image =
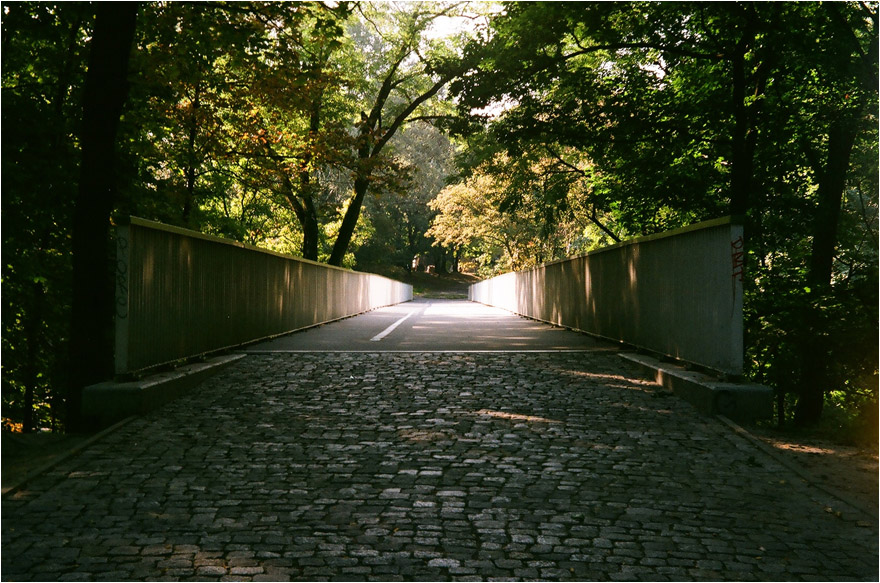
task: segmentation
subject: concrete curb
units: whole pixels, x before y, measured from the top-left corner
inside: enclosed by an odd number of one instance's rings
[[[766,386],[750,383],[722,382],[704,373],[687,370],[680,366],[661,362],[655,358],[639,354],[621,353],[621,357],[639,366],[645,375],[690,403],[699,411],[708,415],[723,415],[743,423],[751,423],[758,419],[769,418],[772,413],[772,390]]]
[[[21,480],[2,490],[2,497],[4,498],[24,488],[28,483],[64,461],[80,453],[81,451],[119,429],[135,418],[134,416],[130,416],[103,430],[68,450],[60,454],[50,461],[25,475]]]
[[[86,387],[83,393],[82,410],[84,415],[98,420],[100,424],[107,425],[130,416],[144,414],[163,405],[184,394],[210,376],[246,356],[245,354],[234,354],[214,358],[206,362],[183,366],[170,372],[160,373],[139,381],[127,382],[109,381]]]

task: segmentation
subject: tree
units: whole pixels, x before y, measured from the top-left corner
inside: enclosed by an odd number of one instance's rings
[[[273,188],[289,205],[298,220],[302,234],[301,252],[304,258],[318,261],[321,238],[321,223],[325,221],[327,199],[318,180],[323,168],[344,166],[348,161],[344,153],[350,144],[346,123],[353,113],[353,105],[344,95],[343,86],[354,72],[350,67],[351,50],[344,36],[343,24],[350,15],[350,5],[344,2],[331,9],[319,3],[310,9],[300,9],[296,19],[289,18],[274,28],[272,49],[261,62],[260,72],[252,84],[246,117],[238,119],[237,127],[250,128],[250,141],[240,153],[248,160],[255,158],[263,160],[262,170],[268,173]]]
[[[796,46],[811,57],[811,63],[795,61],[798,70],[816,79],[818,86],[813,88],[822,106],[819,111],[800,110],[799,117],[806,113],[813,125],[818,121],[828,128],[822,138],[802,136],[801,148],[815,177],[817,202],[813,221],[811,249],[806,276],[807,287],[826,293],[833,282],[834,260],[838,243],[843,199],[850,174],[850,163],[857,139],[861,133],[876,130],[878,50],[877,25],[877,6],[860,5],[859,9],[845,9],[836,4],[826,3],[814,7],[800,18],[806,15],[823,48]],[[830,388],[828,339],[824,330],[821,304],[815,304],[807,315],[812,333],[804,343],[801,386],[795,419],[802,425],[815,423],[820,418],[826,391]],[[803,100],[793,100],[803,108],[806,104]]]
[[[57,356],[65,353],[70,326],[70,253],[69,228],[77,180],[79,154],[74,137],[82,110],[78,97],[88,53],[80,39],[91,31],[93,14],[87,5],[79,3],[4,3],[2,24],[3,78],[3,151],[2,162],[3,280],[3,419],[27,432],[42,426],[59,427],[63,413],[66,359]]]
[[[372,96],[368,112],[362,112],[356,128],[355,149],[355,166],[353,172],[353,193],[348,203],[328,262],[332,265],[341,265],[347,251],[366,195],[383,161],[382,155],[386,147],[403,125],[416,117],[422,117],[421,111],[430,107],[431,101],[451,79],[465,70],[465,66],[445,42],[426,38],[425,33],[436,19],[453,13],[458,5],[452,4],[436,10],[433,3],[412,3],[401,7],[395,6],[386,14],[376,13],[365,7],[363,17],[375,34],[371,40],[370,53],[374,60],[369,72],[375,84],[371,89]]]
[[[454,146],[447,137],[431,124],[423,122],[408,125],[399,132],[389,151],[401,164],[405,180],[394,188],[388,185],[380,189],[375,187],[365,201],[364,209],[375,230],[374,236],[354,254],[359,268],[381,268],[391,264],[408,270],[415,256],[431,251],[430,245],[425,236],[434,213],[429,207],[430,201],[442,190],[451,171]]]
[[[584,206],[580,191],[574,183],[581,182],[586,171],[576,167],[559,166],[559,159],[526,156],[514,160],[503,154],[471,170],[467,176],[443,189],[429,205],[438,213],[426,235],[434,240],[436,245],[455,250],[464,250],[478,262],[484,275],[530,267],[549,261],[569,257],[605,244],[613,234],[605,233],[595,226],[604,226],[593,209],[591,214]]]
[[[840,278],[842,248],[840,228],[853,208],[841,204],[854,184],[871,182],[876,162],[854,174],[850,161],[857,148],[876,148],[877,60],[876,3],[785,4],[781,3],[598,3],[590,5],[519,3],[492,21],[494,35],[468,49],[484,56],[477,70],[451,84],[463,115],[453,129],[473,141],[482,132],[514,157],[538,147],[551,154],[565,147],[581,150],[592,164],[586,203],[609,214],[617,231],[640,235],[728,213],[745,213],[752,278],[746,282],[747,304],[752,374],[762,378],[770,370],[781,395],[799,393],[797,421],[803,425],[817,421],[824,395],[833,390],[862,391],[866,377],[854,369],[842,374],[834,363],[849,361],[833,343],[836,317],[849,305],[877,326],[870,302],[852,303],[853,281]],[[505,109],[495,120],[475,118],[470,112],[494,105]],[[876,274],[876,261],[860,253],[857,272]],[[785,340],[779,356],[774,356],[771,337]],[[876,403],[876,374],[866,387]],[[877,342],[869,339],[865,353]]]
[[[350,12],[345,1],[331,8],[321,3],[247,3],[223,4],[148,4],[148,25],[142,29],[137,65],[142,77],[134,101],[139,107],[130,126],[133,159],[142,161],[131,181],[130,209],[165,221],[253,242],[278,241],[284,231],[285,251],[296,251],[311,259],[317,259],[319,213],[311,177],[341,145],[335,143],[345,131],[340,122],[325,130],[325,120],[336,121],[340,114],[328,114],[339,92],[339,80],[330,59],[343,33],[340,24]]]
[[[134,3],[107,3],[97,4],[95,23],[84,90],[81,139],[82,156],[78,193],[75,203],[72,234],[73,279],[70,351],[71,385],[67,403],[69,429],[86,429],[80,412],[81,394],[84,387],[112,376],[113,341],[112,336],[112,316],[114,289],[108,267],[108,255],[110,216],[116,202],[117,190],[115,171],[115,156],[117,131],[128,89],[127,81],[128,63],[134,36],[138,5]]]

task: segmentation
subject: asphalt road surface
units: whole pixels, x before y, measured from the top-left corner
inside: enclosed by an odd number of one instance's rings
[[[466,301],[417,299],[410,302],[379,309],[357,316],[281,337],[249,347],[246,352],[394,352],[491,351],[495,352],[516,351],[576,351],[614,349],[615,345],[588,336],[524,318],[501,309]]]

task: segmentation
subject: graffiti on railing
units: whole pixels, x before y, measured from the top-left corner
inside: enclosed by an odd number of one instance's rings
[[[129,245],[128,238],[121,233],[122,229],[118,229],[117,238],[116,286],[116,316],[119,320],[128,318],[129,306],[129,289],[128,291],[129,281],[128,249]]]
[[[744,241],[742,236],[739,236],[738,238],[731,242],[731,253],[733,272],[732,277],[736,278],[739,282],[743,282],[745,264],[744,255]]]

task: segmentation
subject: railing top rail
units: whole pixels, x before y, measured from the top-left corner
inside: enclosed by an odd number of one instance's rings
[[[552,265],[599,254],[607,252],[624,247],[667,238],[677,236],[691,232],[708,229],[730,224],[737,225],[741,225],[744,219],[739,216],[727,216],[689,225],[675,230],[634,238],[614,244],[582,254],[541,264],[533,267],[521,270],[521,272],[527,272],[543,268]]]
[[[203,233],[189,229],[166,224],[133,216],[116,219],[117,226],[133,225],[176,234],[253,251],[275,256],[286,259],[345,272],[363,274],[368,272],[360,272],[283,253],[258,247],[237,241]],[[381,275],[369,273],[370,275],[396,281]]]

